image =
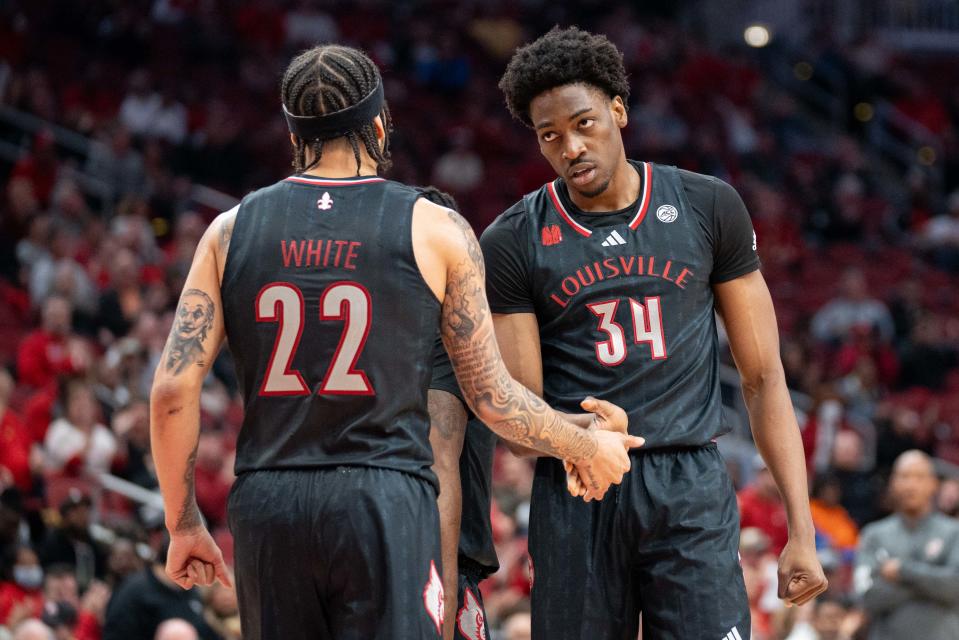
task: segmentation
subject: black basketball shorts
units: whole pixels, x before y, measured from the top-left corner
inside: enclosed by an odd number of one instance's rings
[[[620,486],[613,485],[601,502],[586,503],[567,494],[564,467],[558,460],[540,460],[534,482],[530,520],[530,553],[533,571],[532,604],[532,636],[534,640],[636,640],[642,613],[643,640],[750,640],[750,614],[738,555],[739,517],[734,489],[716,445],[702,447],[631,452],[631,468]]]
[[[339,467],[327,469],[258,471],[241,474],[231,491],[228,508],[230,528],[235,540],[235,567],[243,637],[247,640],[280,640],[319,639],[354,640],[410,638],[434,640],[441,637],[443,606],[438,515],[435,490],[424,480],[402,472],[370,467]]]
[[[454,636],[455,640],[490,640],[490,633],[482,597],[478,584],[483,580],[483,575],[480,571],[461,559],[458,581],[458,589]]]

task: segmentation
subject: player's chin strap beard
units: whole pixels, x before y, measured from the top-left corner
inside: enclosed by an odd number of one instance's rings
[[[367,96],[354,105],[331,113],[313,116],[301,116],[290,113],[285,104],[281,106],[290,132],[304,141],[327,140],[341,137],[371,122],[382,110],[384,102],[384,94],[382,82],[378,79],[375,87]]]

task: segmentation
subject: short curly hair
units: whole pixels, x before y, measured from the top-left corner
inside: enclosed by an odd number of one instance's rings
[[[590,33],[575,27],[563,29],[557,26],[533,42],[518,49],[508,64],[499,86],[505,95],[507,106],[513,116],[528,126],[532,125],[529,113],[530,104],[534,98],[544,92],[559,86],[579,83],[594,86],[611,98],[619,96],[626,102],[629,95],[629,86],[622,54],[606,36]]]

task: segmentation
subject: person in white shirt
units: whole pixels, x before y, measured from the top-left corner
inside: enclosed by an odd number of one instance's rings
[[[77,379],[66,384],[63,396],[66,414],[52,423],[47,432],[43,445],[47,456],[48,470],[56,472],[81,470],[92,475],[109,472],[118,448],[115,436],[108,428],[99,422],[99,407],[92,389],[85,381]]]

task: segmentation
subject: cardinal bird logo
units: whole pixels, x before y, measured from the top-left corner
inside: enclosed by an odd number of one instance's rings
[[[431,560],[430,565],[429,578],[423,590],[423,598],[426,611],[436,626],[437,632],[441,634],[444,618],[444,592],[442,582],[435,566],[435,562]]]
[[[464,598],[464,603],[457,615],[457,625],[462,637],[471,640],[487,640],[487,635],[484,612],[478,600],[470,588],[466,588]]]

